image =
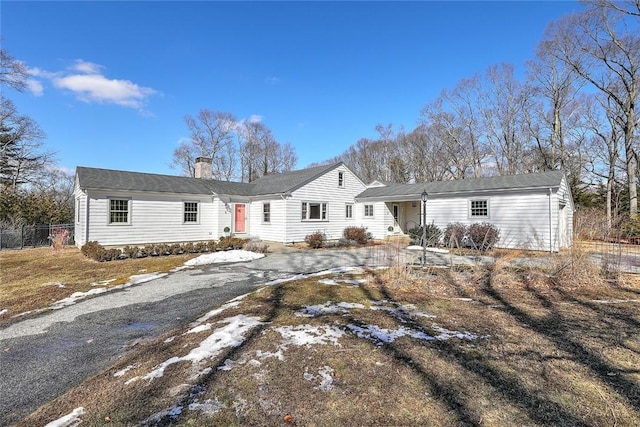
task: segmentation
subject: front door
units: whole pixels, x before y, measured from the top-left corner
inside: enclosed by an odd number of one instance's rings
[[[400,212],[399,205],[395,204],[392,206],[393,212],[394,224],[394,228],[396,228],[399,226],[400,222]]]
[[[236,233],[245,233],[245,204],[236,204],[235,207],[234,224],[234,228]]]

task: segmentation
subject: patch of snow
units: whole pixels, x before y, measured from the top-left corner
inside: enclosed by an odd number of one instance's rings
[[[3,314],[8,313],[9,310],[7,309],[4,309],[0,310],[0,316],[5,315]]]
[[[336,285],[338,284],[336,280],[332,279],[331,279],[325,278],[327,279],[322,279],[318,281],[318,283],[328,285]]]
[[[102,286],[107,285],[112,282],[116,280],[115,278],[111,278],[113,279],[109,279],[97,282],[93,282],[92,281],[91,286]]]
[[[121,370],[116,372],[113,376],[116,377],[120,377],[125,375],[129,370],[137,368],[140,365],[130,365]]]
[[[440,334],[435,337],[435,339],[443,341],[443,340],[447,340],[452,338],[456,338],[468,340],[474,340],[479,338],[478,335],[467,332],[462,332],[449,330],[441,327],[435,324],[432,324],[431,328]]]
[[[305,306],[300,310],[296,311],[294,314],[299,317],[314,317],[322,315],[338,313],[347,313],[349,309],[362,309],[366,308],[363,304],[342,302],[335,304],[329,301],[322,305]]]
[[[605,304],[611,304],[632,303],[636,303],[640,302],[640,300],[628,299],[619,299],[617,300],[592,300],[590,301],[594,303]]]
[[[284,361],[285,359],[282,348],[280,348],[275,352],[266,352],[259,350],[256,351],[256,356],[261,359],[265,359],[267,358],[274,357],[280,360],[280,361]]]
[[[139,376],[136,376],[132,378],[124,382],[126,383],[123,384],[128,385],[138,380],[139,378]]]
[[[266,255],[254,252],[242,250],[231,250],[229,251],[223,251],[205,254],[199,256],[185,262],[184,265],[189,266],[197,266],[218,263],[241,262],[255,260],[263,257]]]
[[[303,375],[304,379],[308,381],[313,381],[320,377],[320,384],[313,389],[320,390],[326,392],[333,390],[333,375],[334,371],[330,366],[325,366],[318,370],[318,377],[308,372],[305,367],[305,372]]]
[[[317,277],[329,275],[342,274],[364,274],[364,269],[361,267],[338,267],[314,273],[306,274],[299,274],[285,278],[277,279],[268,282],[263,285],[267,286],[271,286],[283,283],[294,281],[301,280],[312,277]]]
[[[174,336],[172,336],[164,340],[164,343],[169,343],[173,341],[176,337]]]
[[[134,275],[130,277],[129,281],[124,284],[105,288],[95,288],[85,292],[75,292],[68,297],[57,301],[50,305],[47,309],[56,310],[75,304],[78,301],[92,295],[95,295],[122,289],[138,284],[144,283],[149,281],[167,276],[167,273],[151,273],[147,274]],[[46,309],[38,310],[41,311],[46,310]]]
[[[166,368],[171,365],[183,361],[190,361],[194,364],[208,358],[212,358],[218,355],[224,348],[240,346],[244,341],[244,335],[257,326],[264,324],[258,317],[251,317],[244,315],[239,315],[219,321],[218,323],[226,323],[226,326],[215,330],[211,335],[201,342],[199,346],[191,350],[187,355],[180,357],[173,357],[163,362],[155,369],[143,377],[144,379],[153,380],[151,379],[162,377]]]
[[[191,411],[195,411],[197,410],[202,412],[206,414],[213,414],[220,411],[226,407],[216,399],[214,400],[212,399],[208,399],[201,403],[197,402],[197,401],[188,405],[188,409]]]
[[[240,305],[240,300],[249,294],[244,294],[246,295],[241,295],[224,304],[219,307],[208,312],[208,313],[201,317],[191,324],[191,326],[196,326],[201,324],[212,318],[212,317],[217,315],[229,308],[236,307]],[[187,331],[188,334],[193,331]]]
[[[83,407],[79,407],[75,409],[70,413],[64,416],[45,425],[45,427],[66,427],[78,425],[82,422],[78,417],[86,412]]]
[[[338,339],[344,335],[343,331],[337,327],[329,325],[315,326],[308,325],[286,326],[276,328],[276,331],[280,333],[284,340],[283,346],[285,350],[287,345],[306,346],[310,346],[316,344],[332,344],[339,347]]]
[[[368,339],[373,341],[380,345],[384,343],[392,343],[397,339],[404,336],[409,336],[418,339],[430,341],[434,340],[435,338],[422,332],[409,329],[404,327],[394,330],[383,328],[373,325],[368,325],[360,326],[348,323],[347,328],[359,337]]]

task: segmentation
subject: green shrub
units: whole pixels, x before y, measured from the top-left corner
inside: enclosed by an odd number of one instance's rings
[[[325,234],[319,231],[317,231],[304,237],[305,243],[307,243],[309,247],[315,249],[322,248],[326,243],[326,238]]]
[[[499,239],[500,235],[499,229],[491,223],[484,222],[482,223],[474,223],[468,227],[468,235],[469,241],[473,248],[484,251],[493,248]]]
[[[448,223],[443,235],[443,240],[446,247],[454,248],[458,248],[464,245],[465,238],[467,234],[467,227],[463,224],[459,222],[454,223]]]
[[[427,224],[426,229],[426,246],[437,246],[439,243],[442,235],[442,231],[432,222],[431,224]],[[422,225],[408,230],[408,233],[411,238],[413,243],[422,245],[423,231]]]
[[[359,227],[351,226],[353,227],[348,227],[343,230],[343,237],[348,240],[354,241],[361,245],[367,244],[370,239],[365,227]]]

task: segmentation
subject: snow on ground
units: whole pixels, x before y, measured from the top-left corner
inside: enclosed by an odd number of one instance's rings
[[[189,260],[184,264],[187,266],[196,266],[217,263],[238,262],[249,261],[261,258],[265,256],[264,254],[242,250],[233,250],[229,251],[223,251],[205,254],[201,255],[196,258]]]
[[[84,407],[79,407],[74,409],[71,413],[49,423],[44,427],[66,427],[79,425],[82,421],[80,420],[79,416],[85,413]]]
[[[320,390],[326,392],[333,390],[333,375],[334,371],[330,366],[325,366],[318,370],[318,377],[310,373],[306,368],[303,378],[308,381],[312,381],[320,379],[320,384],[313,389]]]
[[[4,309],[0,310],[0,316],[5,315],[3,314],[8,313],[9,310],[7,309]]]
[[[57,301],[52,304],[46,309],[57,310],[74,304],[78,301],[90,296],[122,289],[135,285],[143,283],[163,277],[167,276],[169,273],[148,273],[146,274],[135,275],[131,276],[128,282],[124,284],[105,288],[95,288],[85,292],[76,292],[65,298]]]
[[[187,355],[180,357],[175,356],[162,363],[155,369],[143,377],[143,379],[152,380],[152,379],[162,377],[166,368],[171,365],[183,361],[191,361],[193,365],[207,358],[214,358],[223,350],[228,347],[236,347],[241,345],[244,341],[245,334],[255,327],[264,324],[258,317],[254,317],[243,315],[239,315],[232,317],[226,318],[217,323],[224,323],[228,325],[215,330],[211,335],[201,342],[199,346],[190,351]]]
[[[447,254],[450,252],[447,250],[438,248],[430,247],[424,248],[421,246],[415,245],[411,245],[406,248],[407,250],[418,251],[426,250],[426,252],[437,253],[443,254]]]

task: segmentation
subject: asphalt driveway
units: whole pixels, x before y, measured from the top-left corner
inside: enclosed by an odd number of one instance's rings
[[[380,252],[362,248],[350,250],[316,251],[293,251],[286,253],[276,253],[255,261],[221,265],[212,265],[179,271],[149,282],[101,295],[70,306],[15,323],[0,330],[0,426],[8,425],[21,419],[45,403],[107,367],[139,340],[156,337],[172,329],[189,323],[203,313],[237,296],[250,292],[266,282],[299,274],[311,273],[339,267],[372,265],[379,263]]]

